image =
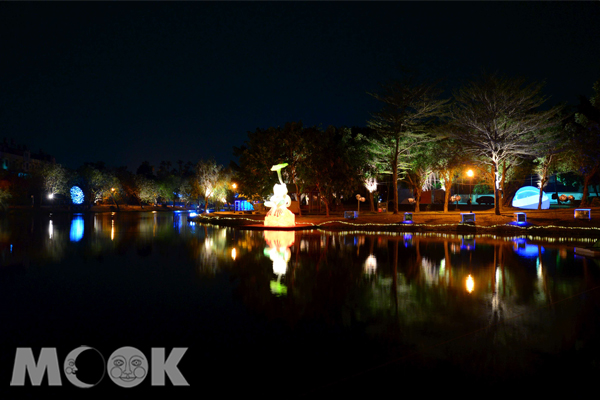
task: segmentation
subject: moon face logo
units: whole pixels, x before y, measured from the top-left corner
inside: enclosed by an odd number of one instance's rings
[[[131,347],[121,347],[112,353],[108,360],[107,369],[109,371],[109,375],[113,382],[120,386],[128,388],[136,386],[142,382],[147,375],[148,367],[148,362],[145,356],[138,349]]]
[[[65,359],[64,366],[63,366],[66,378],[74,385],[81,388],[89,388],[98,384],[102,379],[104,375],[104,364],[105,362],[103,357],[99,351],[93,348],[86,346],[80,346],[69,353]],[[85,350],[94,350],[100,358],[102,363],[102,372],[99,379],[94,383],[90,384],[82,381],[79,378],[83,375],[88,375],[86,370],[91,369],[87,364],[90,362],[86,359],[83,366],[80,365],[81,369],[77,367],[77,359]]]

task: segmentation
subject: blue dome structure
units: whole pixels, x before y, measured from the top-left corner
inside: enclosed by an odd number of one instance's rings
[[[538,188],[531,186],[526,186],[520,188],[516,193],[514,197],[512,202],[512,206],[516,208],[527,209],[537,209],[538,207],[540,190]],[[550,209],[550,201],[548,195],[544,192],[542,192],[542,209]]]

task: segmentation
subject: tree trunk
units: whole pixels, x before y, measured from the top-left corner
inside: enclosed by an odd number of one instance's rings
[[[299,211],[299,216],[302,216],[301,207],[302,203],[301,201],[299,188],[297,183],[294,183],[296,188],[296,200],[298,201]]]
[[[540,183],[540,188],[538,206],[538,210],[540,210],[542,209],[543,189],[547,181],[547,178],[543,177]]]
[[[420,212],[420,203],[421,195],[422,191],[417,189],[413,192],[413,194],[415,198],[415,212]]]
[[[369,191],[370,210],[372,212],[376,211],[375,210],[373,194],[373,192]]]
[[[324,198],[323,202],[325,206],[326,210],[326,215],[328,218],[330,214],[329,213],[329,201],[323,197]]]
[[[493,163],[494,171],[494,180],[495,208],[495,215],[501,215],[500,208],[500,195],[499,190],[498,169],[498,163],[494,161]]]
[[[593,172],[584,176],[583,191],[582,197],[580,205],[584,206],[588,204],[587,197],[588,199],[588,190],[589,182],[594,173],[595,172]]]
[[[397,181],[398,177],[397,164],[393,166],[392,181],[393,198],[394,206],[393,214],[397,215],[399,213],[398,200],[398,185]]]

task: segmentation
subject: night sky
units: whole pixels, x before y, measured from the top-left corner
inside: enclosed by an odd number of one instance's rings
[[[55,156],[57,162],[74,169],[86,161],[103,161],[110,166],[127,165],[133,173],[144,159],[157,166],[162,160],[192,162],[213,157],[224,166],[234,159],[232,149],[247,139],[247,132],[300,120],[306,125],[363,126],[379,105],[366,92],[378,91],[378,83],[399,77],[399,65],[417,70],[423,77],[444,79],[448,93],[462,81],[488,71],[545,82],[549,103],[568,102],[575,105],[579,95],[591,96],[593,83],[600,78],[600,2],[464,2],[378,2],[307,2],[215,2],[41,3],[1,2],[0,7],[0,135],[27,146],[35,153],[40,149]]]

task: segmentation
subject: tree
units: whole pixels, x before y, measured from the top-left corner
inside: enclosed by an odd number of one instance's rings
[[[239,157],[239,165],[233,163],[233,168],[240,182],[240,190],[247,198],[266,198],[272,194],[273,186],[277,181],[276,176],[270,172],[271,167],[276,164],[287,163],[288,167],[283,171],[284,179],[296,187],[296,200],[299,201],[301,192],[305,184],[299,173],[299,166],[305,161],[307,154],[305,150],[304,139],[308,128],[304,127],[301,121],[287,123],[282,127],[271,127],[265,130],[257,128],[255,132],[248,132],[248,139],[241,148],[234,147],[234,155]]]
[[[308,157],[300,166],[299,174],[307,184],[315,186],[319,192],[320,200],[325,204],[326,213],[328,217],[334,199],[339,201],[343,195],[351,194],[361,183],[357,171],[355,160],[352,156],[355,146],[350,128],[337,128],[330,126],[324,131],[314,128],[307,129],[305,136],[306,149]]]
[[[158,200],[159,194],[159,189],[157,184],[155,180],[147,178],[146,176],[139,174],[134,177],[134,181],[137,188],[138,194],[140,200],[152,204],[156,204]]]
[[[438,176],[442,184],[442,188],[445,192],[444,207],[444,212],[447,213],[452,187],[456,179],[464,169],[466,165],[471,163],[471,159],[466,155],[461,146],[461,142],[453,139],[444,139],[435,143],[435,147],[431,153],[436,155],[434,160],[432,169]]]
[[[41,172],[43,180],[43,186],[44,190],[48,195],[59,194],[68,194],[68,171],[63,167],[59,164],[45,163],[42,168]]]
[[[113,172],[107,169],[101,161],[97,163],[86,163],[78,169],[78,176],[84,189],[85,187],[86,197],[90,204],[109,196],[113,196],[113,191],[110,189],[115,189],[116,194],[122,191],[120,182],[119,181]]]
[[[463,142],[464,150],[474,157],[480,158],[493,169],[494,181],[495,213],[500,214],[499,194],[501,178],[499,168],[502,163],[511,157],[536,157],[535,134],[558,124],[556,117],[562,108],[558,106],[544,111],[537,110],[547,100],[540,95],[543,85],[535,83],[526,85],[523,79],[510,79],[493,75],[485,75],[478,80],[467,83],[454,95],[454,103],[452,109],[452,122],[457,129],[451,131],[454,137]]]
[[[400,81],[395,81],[382,86],[382,93],[371,93],[372,96],[383,103],[383,108],[372,117],[367,126],[375,130],[375,135],[371,140],[373,145],[372,149],[373,161],[384,171],[392,175],[392,182],[394,194],[394,214],[398,214],[398,184],[399,174],[409,166],[411,154],[420,146],[436,140],[432,131],[439,118],[443,115],[446,101],[438,99],[441,93],[433,83],[418,83],[414,77],[409,77]]]
[[[414,151],[410,159],[410,166],[404,176],[404,180],[408,185],[412,189],[415,201],[415,212],[420,212],[420,203],[422,192],[431,188],[431,179],[434,175],[434,171],[436,156],[433,143],[427,143]]]
[[[567,146],[564,127],[558,124],[557,126],[550,128],[540,136],[540,140],[536,144],[536,151],[538,155],[534,160],[535,165],[534,170],[539,179],[539,191],[538,210],[541,210],[543,199],[543,191],[551,175],[561,170],[562,162],[565,158],[565,151]]]
[[[219,184],[221,177],[221,173],[223,166],[217,164],[214,158],[206,161],[203,160],[199,161],[196,167],[196,179],[202,194],[204,195],[205,201],[205,212],[208,212],[208,202],[210,198],[212,198]]]
[[[586,205],[588,201],[588,188],[593,177],[600,172],[600,80],[593,85],[594,93],[590,100],[581,95],[577,111],[572,122],[568,124],[568,130],[571,137],[569,143],[571,151],[570,164],[572,169],[578,172],[583,178],[583,192],[581,205]]]

